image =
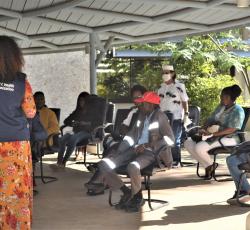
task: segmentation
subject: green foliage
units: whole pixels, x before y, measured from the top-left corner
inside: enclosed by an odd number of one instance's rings
[[[200,107],[202,112],[201,113],[201,122],[202,122],[209,116],[219,103],[220,101],[220,96],[221,90],[225,87],[230,86],[237,83],[233,77],[226,75],[218,75],[218,76],[211,78],[197,77],[192,79],[192,81],[189,80],[185,83],[187,90],[188,95],[190,99],[189,103],[193,105],[196,105]],[[242,98],[240,98],[238,102],[239,103],[243,103]]]
[[[119,59],[112,59],[112,61],[105,60],[107,61],[103,62],[107,65],[108,69],[114,70],[112,71],[114,72],[103,73],[99,73],[98,76],[98,80],[97,89],[98,95],[109,99],[124,98],[128,98],[129,96],[130,81],[129,72],[129,63],[123,61]]]
[[[135,78],[137,83],[144,86],[147,90],[154,91],[158,89],[162,81],[161,74],[161,70],[160,68],[154,69],[148,63],[143,66],[143,67],[137,74]]]
[[[158,60],[132,60],[131,67],[129,65],[129,59],[122,61],[114,58],[105,61],[115,72],[111,74],[99,74],[98,87],[98,94],[110,98],[126,97],[131,86],[136,83],[144,86],[149,90],[157,90],[162,82],[161,75],[161,65],[164,63],[174,64],[177,74],[177,78],[184,78],[188,95],[190,99],[190,104],[197,105],[202,109],[201,118],[202,122],[213,111],[218,104],[220,93],[223,88],[237,83],[232,77],[228,76],[230,67],[234,65],[236,69],[241,70],[243,66],[249,66],[250,62],[249,59],[240,59],[228,51],[235,49],[246,49],[240,38],[240,34],[239,30],[234,30],[221,33],[214,33],[202,36],[198,36],[186,37],[183,41],[176,43],[166,42],[134,45],[129,47],[124,46],[119,48],[124,49],[145,50],[158,53],[159,55],[165,52],[172,52],[171,58],[163,61],[159,56]],[[220,43],[220,38],[229,38],[226,42]],[[241,98],[239,103],[244,103]]]

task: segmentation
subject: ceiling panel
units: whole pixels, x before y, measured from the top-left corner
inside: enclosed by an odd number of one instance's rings
[[[88,0],[80,2],[79,7],[84,7],[108,11],[112,11],[120,13],[148,17],[152,17],[171,14],[172,15],[170,19],[179,21],[216,26],[216,24],[220,23],[220,28],[225,25],[221,23],[246,17],[249,17],[249,10],[237,8],[234,0],[228,0],[223,3],[228,5],[222,5],[211,8],[199,9],[200,5],[194,6],[197,8],[184,8],[183,1],[176,2],[167,0],[165,2],[158,0],[147,1],[137,0]],[[108,31],[136,37],[136,39],[145,39],[141,36],[148,35],[154,35],[153,39],[158,39],[157,35],[170,31],[172,37],[178,36],[178,30],[185,30],[191,27],[190,25],[185,25],[169,23],[167,20],[160,23],[154,22],[155,23],[146,22],[137,23],[142,19],[138,17],[136,19],[115,15],[111,12],[110,15],[104,15],[98,12],[94,13],[74,10],[74,6],[68,9],[59,9],[41,16],[51,19],[73,24],[91,27],[93,31],[100,26],[105,26],[103,32],[98,32],[100,39],[104,40],[108,38]],[[39,21],[39,16],[35,18],[14,19],[10,20],[0,15],[0,26],[27,35],[32,35],[47,34],[47,38],[42,38],[46,41],[58,46],[87,42],[89,38],[88,33],[78,33],[73,32],[76,28],[69,26],[63,26],[58,23]],[[23,12],[51,6],[50,10],[53,10],[53,5],[57,5],[63,3],[69,3],[73,0],[0,0],[0,7],[21,13]],[[18,42],[23,48],[32,47],[46,47],[38,42],[32,42],[24,40]],[[63,31],[67,31],[72,34],[48,37],[50,33],[59,33]],[[196,30],[193,28],[191,29],[195,32],[205,33],[210,30]],[[250,23],[250,20],[247,19],[241,22],[242,25]],[[115,25],[118,23],[119,27],[112,27],[113,23]],[[198,3],[198,0],[190,2],[194,4]],[[183,10],[188,10],[188,13],[183,13]],[[206,0],[200,0],[200,2],[206,2]],[[129,22],[129,26],[125,23]],[[127,43],[129,41],[123,40]]]

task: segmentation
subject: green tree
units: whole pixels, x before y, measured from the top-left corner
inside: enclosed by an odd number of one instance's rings
[[[148,60],[141,64],[134,62],[132,78],[135,82],[143,85],[150,90],[155,90],[159,88],[161,83],[161,65],[164,63],[169,63],[174,65],[177,73],[177,78],[185,83],[190,100],[190,104],[197,105],[202,109],[202,121],[214,110],[219,101],[220,92],[224,87],[238,83],[229,74],[229,68],[233,65],[239,70],[245,69],[242,67],[250,64],[248,59],[241,59],[237,57],[229,51],[235,49],[246,49],[246,46],[242,42],[239,35],[239,30],[233,30],[221,33],[214,33],[202,36],[198,36],[186,37],[183,41],[174,43],[170,42],[166,42],[134,45],[129,47],[120,47],[120,49],[129,48],[136,50],[145,50],[157,53],[159,55],[165,52],[171,52],[172,54],[170,58],[163,61],[159,56],[158,61],[152,60]],[[111,60],[112,65],[116,73],[119,73],[120,68],[115,61]],[[120,77],[116,84],[121,88],[120,84],[122,79]],[[112,90],[114,94],[116,86],[115,87],[113,81]],[[129,74],[129,70],[128,68],[124,74]],[[224,39],[224,42],[220,42],[222,38]]]

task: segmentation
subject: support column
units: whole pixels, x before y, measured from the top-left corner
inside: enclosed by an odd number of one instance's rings
[[[96,94],[97,92],[96,86],[97,86],[96,70],[95,61],[96,56],[95,43],[95,38],[94,33],[90,33],[89,36],[90,52],[89,56],[90,60],[90,92],[92,94]]]

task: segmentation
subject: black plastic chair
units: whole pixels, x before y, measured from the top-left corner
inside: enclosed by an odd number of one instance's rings
[[[41,142],[35,143],[36,145],[37,150],[36,151],[40,153],[39,156],[40,171],[40,175],[39,176],[35,175],[35,178],[37,178],[41,179],[44,184],[56,181],[58,180],[58,178],[51,176],[46,176],[44,175],[43,158],[46,155],[57,153],[59,150],[59,134],[52,134],[47,138],[46,142]],[[53,144],[51,147],[50,142],[51,138],[53,140]]]
[[[60,119],[61,109],[57,108],[50,108],[55,114],[57,118],[58,122],[59,123],[60,123]]]
[[[221,143],[222,138],[226,137],[227,135],[219,138],[219,140],[218,140],[221,145],[221,146],[214,148],[208,151],[209,155],[213,156],[213,163],[215,166],[217,157],[219,155],[225,154],[223,155],[230,155],[234,149],[236,147],[234,146],[224,146],[222,142]],[[235,135],[238,135],[240,139],[240,143],[242,143],[246,140],[245,139],[244,135],[247,124],[249,121],[250,112],[250,108],[244,107],[243,107],[245,114],[245,118],[242,127],[240,131],[235,132]],[[230,174],[217,174],[214,172],[212,176],[216,181],[221,182],[225,181],[232,180]],[[200,175],[199,171],[199,167],[200,165],[198,161],[197,166],[197,168],[196,173],[198,177],[202,178],[205,176]],[[225,179],[218,179],[218,177],[228,177]],[[228,135],[230,136],[233,134]]]
[[[151,179],[151,175],[152,177],[154,173],[154,169],[157,164],[157,161],[156,161],[145,168],[141,170],[141,175],[144,179],[144,181],[143,183],[147,192],[147,199],[143,199],[148,202],[148,205],[151,210],[154,210],[160,208],[169,204],[169,202],[164,200],[154,199],[151,198],[151,183],[152,185]],[[129,177],[128,173],[127,172],[127,166],[121,166],[116,169],[116,173],[120,175],[123,175]],[[113,206],[117,203],[113,203],[112,200],[112,192],[110,189],[109,194],[109,205],[111,206]],[[152,207],[152,202],[161,204],[161,205],[155,208]],[[159,153],[160,152],[167,146],[163,146],[163,147],[159,149]]]
[[[105,132],[106,134],[103,141],[103,145],[104,149],[107,148],[107,143],[110,138],[111,138],[118,141],[122,139],[121,135],[120,134],[120,129],[122,125],[122,123],[127,117],[130,111],[130,109],[118,109],[115,116],[115,120],[114,124],[110,124],[105,128]]]
[[[76,149],[79,148],[84,148],[88,145],[96,145],[97,147],[97,154],[100,158],[100,153],[99,144],[103,141],[104,135],[104,131],[106,123],[106,118],[108,110],[108,104],[106,99],[97,96],[93,96],[91,95],[87,97],[85,106],[87,111],[85,115],[87,123],[88,121],[90,125],[92,130],[90,134],[91,134],[91,138],[82,141],[77,144]],[[87,162],[86,160],[86,156],[87,154],[85,150],[84,153],[84,158],[83,162],[75,162],[78,164],[83,164],[87,167],[87,164],[92,164],[92,162]],[[61,128],[61,133],[63,136],[63,129],[68,126],[64,125]],[[110,108],[114,109],[113,105],[111,106],[110,104]],[[114,114],[111,111],[110,114]],[[109,116],[109,120],[111,120],[110,118]]]
[[[93,136],[92,140],[80,142],[77,146],[75,152],[76,157],[82,150],[84,158],[83,162],[77,162],[77,164],[86,164],[86,159],[87,151],[86,153],[87,147],[87,145],[91,145],[96,146],[98,159],[99,158],[101,158],[100,149],[100,143],[103,141],[107,128],[109,128],[109,126],[112,126],[114,113],[115,105],[112,103],[110,101],[107,105],[107,108],[105,122],[102,127],[92,132],[95,132],[95,134],[93,134]]]

